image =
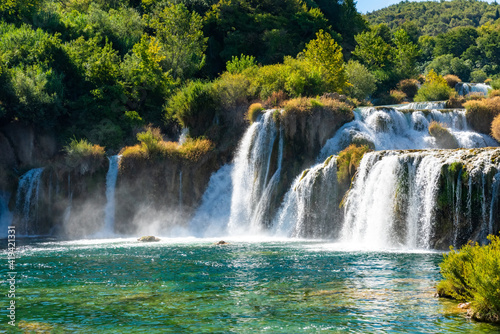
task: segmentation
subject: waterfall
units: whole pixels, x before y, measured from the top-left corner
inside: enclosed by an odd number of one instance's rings
[[[10,198],[10,193],[6,192],[0,191],[0,238],[7,238],[8,234],[8,226],[12,225],[13,214],[10,211],[8,205]]]
[[[363,158],[354,184],[345,201],[345,220],[341,235],[342,242],[361,245],[372,248],[433,248],[437,238],[445,238],[455,245],[463,244],[472,235],[478,235],[486,228],[490,229],[491,221],[482,219],[484,211],[488,211],[498,200],[495,187],[491,195],[485,196],[480,188],[483,177],[486,182],[498,182],[493,176],[500,171],[498,163],[493,163],[493,156],[499,157],[500,149],[479,149],[473,151],[465,150],[385,151],[368,153]],[[447,237],[436,222],[442,222],[443,215],[446,221],[452,221],[451,236]],[[452,203],[447,204],[449,196],[447,192],[451,192]]]
[[[478,94],[487,95],[489,91],[493,88],[492,87],[486,84],[482,83],[457,83],[455,87],[455,89],[458,93],[460,95],[465,96],[471,94]]]
[[[253,123],[243,136],[235,156],[232,177],[233,190],[231,201],[231,212],[227,230],[231,234],[260,233],[266,223],[262,221],[263,214],[269,209],[269,198],[279,177],[282,155],[283,140],[279,139],[278,167],[272,174],[271,168],[273,148],[279,132],[273,118],[273,110],[268,110],[257,121]]]
[[[229,222],[230,216],[232,192],[233,187],[231,177],[233,169],[233,165],[225,165],[210,177],[206,192],[204,192],[201,203],[190,223],[190,229],[193,235],[200,237],[211,237],[220,236],[226,233],[227,226]]]
[[[43,172],[44,168],[37,168],[29,171],[20,177],[16,198],[16,210],[19,216],[20,222],[23,226],[20,226],[20,235],[26,235],[26,236],[35,234],[37,230],[38,220],[39,194],[40,190],[41,176]]]
[[[104,226],[102,230],[102,235],[114,235],[115,205],[115,190],[119,167],[120,155],[116,155],[108,158],[109,162],[109,167],[106,178],[106,201],[105,211]]]
[[[290,189],[285,196],[285,199],[274,223],[275,234],[291,237],[299,237],[318,238],[335,237],[335,229],[340,226],[342,222],[340,216],[337,211],[338,206],[337,179],[337,157],[333,156],[328,158],[325,162],[305,171],[295,179]]]
[[[339,129],[333,138],[329,139],[320,153],[319,160],[323,160],[332,154],[336,154],[351,143],[368,144],[378,150],[423,149],[439,148],[434,138],[429,133],[428,128],[431,121],[436,121],[448,127],[451,133],[457,140],[459,147],[468,148],[475,148],[498,145],[494,139],[489,136],[469,130],[465,115],[465,110],[461,109],[447,111],[431,110],[418,110],[411,112],[399,107],[367,107],[354,110],[355,119]]]

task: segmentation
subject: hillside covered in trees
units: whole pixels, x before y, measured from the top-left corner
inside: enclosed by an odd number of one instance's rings
[[[386,24],[392,29],[407,27],[415,30],[421,35],[430,35],[435,36],[441,33],[444,33],[453,28],[471,26],[476,28],[487,23],[500,18],[500,16],[497,2],[490,3],[483,1],[457,0],[449,1],[433,1],[411,2],[407,0],[379,10],[371,12],[366,14],[366,18],[370,24],[377,25],[382,23]]]
[[[367,16],[372,23],[385,12],[409,12],[424,20],[422,28],[411,21],[398,25],[403,18],[395,17],[384,23],[370,25],[357,11],[355,1],[287,0],[278,2],[262,0],[185,0],[181,1],[123,0],[8,0],[0,4],[0,127],[14,122],[31,125],[57,134],[60,147],[82,139],[105,147],[107,151],[116,152],[125,146],[136,144],[138,132],[154,128],[150,133],[167,140],[177,140],[182,129],[188,129],[191,139],[203,141],[203,147],[224,147],[229,152],[245,125],[243,116],[251,103],[259,102],[265,107],[281,106],[283,100],[299,97],[314,97],[333,92],[346,95],[353,105],[394,103],[415,100],[448,99],[452,93],[440,76],[454,75],[463,81],[483,82],[488,78],[496,88],[500,63],[500,21],[494,21],[499,6],[479,1],[456,0],[442,3],[402,3]],[[427,32],[426,11],[432,8],[440,18],[451,17],[449,24],[452,28]],[[427,86],[416,96],[418,88],[428,73]],[[441,13],[441,7],[451,9]]]

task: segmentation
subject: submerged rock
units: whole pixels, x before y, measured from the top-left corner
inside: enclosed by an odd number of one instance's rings
[[[160,241],[160,239],[154,236],[144,236],[139,238],[136,240],[143,242],[155,242]]]

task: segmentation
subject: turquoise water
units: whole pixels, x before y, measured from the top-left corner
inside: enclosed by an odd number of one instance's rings
[[[471,322],[455,307],[455,303],[434,298],[435,284],[440,278],[438,265],[442,258],[441,253],[415,252],[411,253],[355,251],[343,249],[338,245],[317,241],[291,241],[281,240],[255,241],[233,240],[229,245],[215,246],[212,239],[173,239],[147,244],[130,239],[70,242],[33,240],[18,249],[16,268],[20,279],[16,282],[17,330],[37,328],[54,333],[191,333],[253,333],[258,332],[281,333],[315,332],[343,333],[499,333],[499,327]],[[7,324],[7,299],[3,291],[0,331],[12,330]],[[3,280],[8,270],[5,259],[0,271]],[[0,286],[7,291],[5,279]],[[3,248],[2,259],[7,257]]]

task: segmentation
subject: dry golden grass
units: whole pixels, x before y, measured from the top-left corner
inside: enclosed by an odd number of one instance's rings
[[[494,118],[494,119],[491,125],[491,133],[494,138],[499,142],[500,142],[500,114]]]
[[[467,120],[474,130],[482,133],[489,134],[490,132],[493,120],[496,116],[500,114],[500,96],[495,97],[481,100],[472,100],[465,103],[464,105],[466,109],[466,116]]]
[[[445,79],[447,83],[450,88],[455,88],[456,84],[462,82],[462,81],[458,76],[449,74],[450,75],[445,75],[444,78]]]

